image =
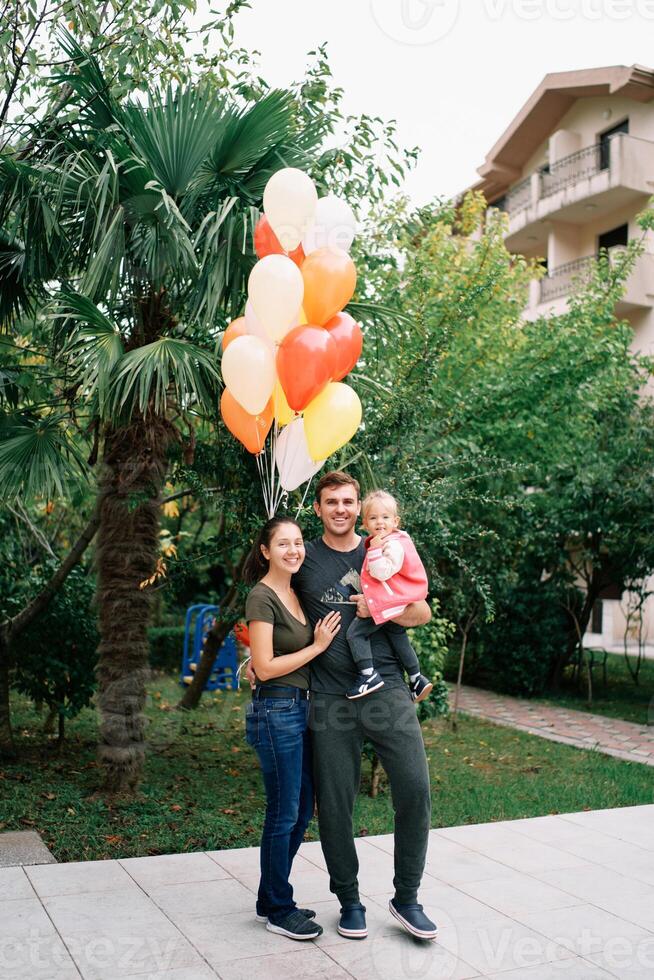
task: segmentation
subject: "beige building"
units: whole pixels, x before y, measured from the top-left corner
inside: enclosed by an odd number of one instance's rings
[[[563,312],[575,280],[582,277],[600,248],[617,249],[643,234],[634,219],[654,192],[654,70],[636,65],[630,67],[618,66],[548,74],[486,156],[473,189],[482,191],[491,206],[502,208],[508,215],[507,247],[513,252],[541,259],[547,271],[543,279],[531,283],[529,303],[523,315],[528,318]],[[654,354],[654,236],[649,232],[644,239],[645,251],[637,262],[616,312],[630,322],[634,329],[633,350]],[[631,597],[612,595],[598,603],[587,639],[593,645],[616,646],[625,634],[625,611]],[[645,618],[645,631],[650,633],[649,643],[654,642],[654,605],[650,599]]]

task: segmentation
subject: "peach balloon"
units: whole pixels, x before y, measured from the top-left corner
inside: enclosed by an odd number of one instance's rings
[[[223,333],[222,342],[222,350],[224,351],[231,341],[248,333],[245,317],[241,316],[231,322]]]
[[[343,249],[327,246],[316,250],[306,257],[300,269],[304,283],[304,297],[302,305],[309,322],[323,325],[344,307],[353,296],[356,285],[356,268],[351,258]]]
[[[250,453],[257,454],[263,451],[266,438],[272,425],[273,419],[272,398],[262,412],[256,415],[251,415],[245,411],[226,387],[222,392],[220,408],[223,420],[230,433],[245,446]]]

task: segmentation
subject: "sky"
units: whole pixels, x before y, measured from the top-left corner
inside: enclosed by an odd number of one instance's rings
[[[475,169],[547,72],[622,64],[654,67],[654,0],[321,0],[251,0],[252,9],[242,11],[236,20],[237,40],[246,48],[259,50],[261,74],[274,86],[283,86],[302,77],[309,50],[326,41],[335,83],[344,88],[344,112],[371,114],[396,119],[400,144],[421,147],[420,163],[408,178],[405,189],[415,204],[422,204],[438,196],[450,197],[479,179]]]

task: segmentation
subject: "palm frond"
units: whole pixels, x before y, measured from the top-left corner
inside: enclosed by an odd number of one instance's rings
[[[136,408],[142,413],[151,410],[158,414],[165,413],[168,397],[174,395],[175,403],[183,408],[197,406],[206,412],[212,412],[215,408],[221,382],[220,375],[212,355],[184,339],[168,337],[162,337],[152,343],[128,352],[120,361],[112,379],[112,408],[115,414],[126,412],[130,417]]]
[[[59,86],[66,84],[72,89],[74,100],[80,110],[81,118],[87,122],[95,129],[100,131],[121,122],[123,118],[122,109],[111,94],[110,87],[103,74],[98,61],[89,51],[84,50],[72,34],[64,28],[59,35],[61,48],[71,61],[72,69],[68,66],[55,74],[54,83]]]
[[[146,162],[167,193],[174,197],[183,194],[215,144],[215,135],[225,111],[224,100],[206,86],[194,85],[175,92],[169,87],[164,98],[156,91],[150,93],[148,107],[132,104],[126,108],[124,129],[139,156]]]
[[[279,146],[291,142],[294,126],[294,100],[291,93],[281,90],[273,90],[253,105],[239,110],[234,108],[226,111],[214,136],[214,149],[207,162],[205,175],[222,180],[226,178],[246,178],[255,167],[259,171],[261,162]],[[263,184],[273,171],[288,164],[276,156],[276,164],[270,159],[270,169]]]
[[[17,241],[13,240],[0,229],[0,326],[29,309],[30,303],[30,296],[24,276],[25,264],[25,252],[24,245]]]
[[[63,416],[51,415],[32,424],[24,422],[6,428],[0,436],[0,493],[5,500],[19,494],[28,496],[43,494],[50,496],[63,493],[67,484],[80,479],[84,475],[85,464],[72,442],[65,425],[66,421]]]
[[[119,328],[86,296],[67,290],[57,298],[53,319],[63,321],[65,331],[69,336],[60,356],[70,364],[73,379],[79,382],[88,398],[97,397],[98,410],[101,417],[109,416],[111,376],[124,353],[124,347]]]

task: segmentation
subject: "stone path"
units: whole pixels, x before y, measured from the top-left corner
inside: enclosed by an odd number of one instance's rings
[[[654,766],[654,727],[556,706],[550,706],[463,685],[459,699],[459,709],[466,713],[552,740],[582,748],[591,749],[623,759]],[[454,685],[447,685],[450,689],[450,706],[454,701]],[[652,715],[654,721],[654,705]]]
[[[337,934],[338,901],[332,896],[319,842],[303,844],[292,874],[297,901],[315,909],[325,932],[317,942],[298,943],[270,933],[253,918],[260,852],[251,848],[113,860],[0,868],[0,976],[5,980],[255,980],[430,980],[490,977],[500,980],[590,980],[611,977],[640,980],[654,976],[654,805],[647,805],[432,830],[420,898],[440,928],[437,942],[421,944],[404,933],[387,911],[393,878],[392,836],[358,838],[362,900],[367,908],[369,936],[364,942],[345,939]]]

